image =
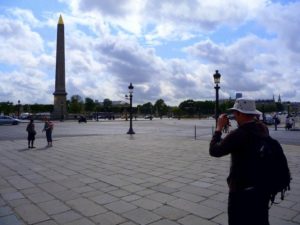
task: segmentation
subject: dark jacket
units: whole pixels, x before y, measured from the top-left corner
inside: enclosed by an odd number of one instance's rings
[[[221,157],[226,155],[231,154],[231,161],[230,172],[227,180],[230,192],[233,192],[245,189],[254,186],[255,182],[255,153],[254,153],[257,149],[257,143],[259,138],[263,138],[268,136],[269,134],[268,128],[262,123],[258,121],[254,121],[252,122],[246,123],[231,132],[223,139],[221,139],[221,132],[215,132],[211,141],[209,151],[210,155],[216,157]]]
[[[36,133],[34,123],[31,123],[31,122],[27,125],[26,130],[28,133],[28,134],[32,134],[35,135]]]

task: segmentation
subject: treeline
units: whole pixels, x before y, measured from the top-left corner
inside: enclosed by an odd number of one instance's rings
[[[204,115],[209,115],[214,113],[215,101],[198,101],[188,100],[184,101],[177,106],[168,106],[163,99],[159,99],[153,104],[152,102],[148,102],[144,104],[135,106],[133,108],[133,113],[138,116],[141,115],[152,115],[158,117],[168,116],[169,117],[175,116],[176,117],[192,117]],[[97,102],[90,98],[83,99],[78,95],[73,95],[68,103],[68,111],[69,113],[90,115],[91,113],[98,112],[112,112],[116,114],[126,114],[129,110],[129,103],[121,104],[115,104],[109,99],[104,99],[102,103]],[[228,103],[227,101],[219,106],[225,109],[229,107],[227,106],[232,106],[233,102]]]
[[[165,116],[172,117],[199,117],[210,115],[214,115],[215,109],[215,101],[196,101],[189,99],[182,102],[177,106],[168,106],[163,99],[158,99],[154,104],[150,102],[133,107],[133,113],[136,115],[147,115],[147,114],[159,117]],[[121,104],[115,104],[109,99],[104,99],[102,103],[87,97],[83,99],[80,95],[73,95],[67,102],[68,113],[77,114],[90,115],[96,112],[111,112],[117,114],[126,114],[129,110],[129,103],[124,102]],[[0,112],[7,115],[12,114],[18,115],[18,112],[28,112],[32,113],[47,112],[53,112],[53,104],[42,105],[44,104],[29,104],[21,105],[10,102],[0,102]],[[286,106],[281,103],[272,101],[265,102],[257,102],[257,109],[265,113],[286,110]],[[235,100],[230,99],[226,100],[220,100],[219,107],[219,112],[226,112],[227,109],[233,106]]]
[[[27,112],[35,113],[44,112],[52,112],[53,110],[53,105],[51,104],[27,104],[21,105],[23,104],[14,104],[11,102],[0,102],[0,113],[4,114],[5,115],[18,115],[18,113]]]

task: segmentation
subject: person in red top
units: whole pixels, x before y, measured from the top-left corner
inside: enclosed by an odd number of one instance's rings
[[[264,138],[270,135],[269,134],[268,128],[261,122],[257,120],[257,115],[261,114],[256,108],[254,100],[241,98],[236,100],[235,104],[230,110],[233,114],[238,125],[238,128],[232,131],[222,139],[222,130],[228,122],[226,114],[223,114],[218,118],[217,125],[215,132],[210,143],[209,152],[212,157],[221,157],[230,154],[231,156],[231,163],[229,175],[227,181],[229,187],[228,210],[228,225],[269,225],[269,217],[268,213],[269,207],[270,194],[256,186],[256,180],[255,171],[257,171],[254,157],[256,149],[256,138]]]
[[[45,122],[43,130],[44,131],[46,132],[47,145],[48,147],[52,147],[52,138],[53,124],[47,117],[43,120],[45,120]]]

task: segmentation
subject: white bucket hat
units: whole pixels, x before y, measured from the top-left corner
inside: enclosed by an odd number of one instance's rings
[[[239,98],[237,99],[236,100],[234,106],[231,108],[227,110],[232,111],[238,111],[245,114],[257,115],[261,115],[262,113],[260,111],[256,110],[255,100],[243,98]]]

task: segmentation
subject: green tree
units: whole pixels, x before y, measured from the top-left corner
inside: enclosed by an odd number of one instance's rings
[[[26,112],[32,112],[31,109],[31,105],[27,104],[23,105],[23,111]]]
[[[221,102],[219,106],[220,110],[220,113],[226,112],[227,110],[228,109],[232,107],[233,107],[234,103],[234,101],[232,100],[227,100],[222,102]]]
[[[181,102],[178,107],[179,107],[180,110],[186,115],[190,116],[190,117],[196,114],[197,112],[197,106],[195,101],[191,99],[188,99],[188,100]]]
[[[157,112],[159,117],[163,117],[162,116],[167,114],[168,110],[168,106],[165,103],[163,99],[159,99],[155,102],[154,107],[155,108]]]
[[[153,106],[151,102],[148,102],[146,103],[141,106],[140,105],[140,109],[141,113],[146,114],[152,114],[153,112]]]
[[[103,102],[103,106],[105,110],[105,111],[109,112],[111,110],[112,106],[112,101],[111,100],[107,98],[108,99],[104,99]]]
[[[178,107],[176,106],[172,108],[172,110],[173,116],[178,118],[178,120],[180,120],[182,116],[182,110]]]
[[[274,112],[278,109],[277,108],[275,103],[257,103],[256,106],[258,110],[264,113],[267,113]]]
[[[77,95],[73,95],[70,100],[69,107],[69,112],[74,113],[82,113],[83,109],[83,102],[81,96]]]
[[[215,102],[211,101],[200,101],[196,102],[196,104],[197,109],[198,113],[199,114],[210,115],[214,113],[215,106]]]
[[[41,104],[32,104],[34,105],[30,105],[31,112],[35,113],[44,112],[52,112],[53,110],[53,105],[51,104],[45,104],[47,105]]]
[[[284,107],[282,103],[280,102],[276,102],[276,111],[279,112],[284,111]]]
[[[96,105],[96,104],[93,99],[92,99],[88,97],[86,98],[85,99],[84,107],[86,112],[91,112],[95,111]]]
[[[2,113],[6,115],[7,115],[14,112],[16,110],[17,110],[16,106],[15,108],[12,102],[0,102],[0,113]]]

